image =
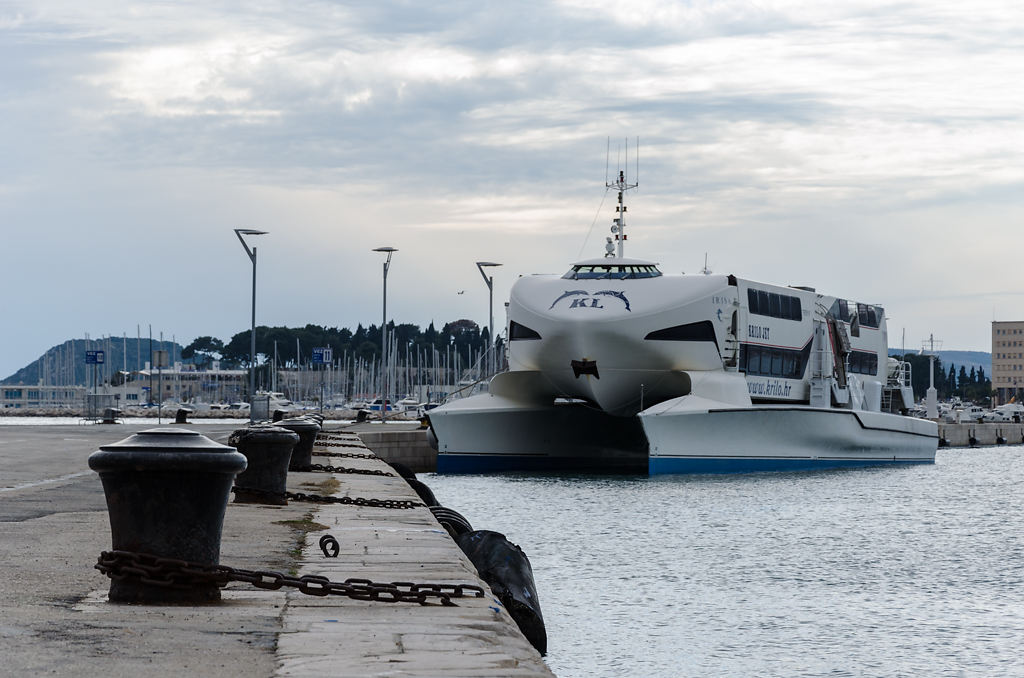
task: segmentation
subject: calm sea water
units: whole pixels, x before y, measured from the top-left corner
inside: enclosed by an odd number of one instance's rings
[[[473,476],[421,476],[444,504],[463,513],[476,528],[501,531],[525,550],[532,563],[549,637],[548,664],[560,678],[643,676],[1024,676],[1024,541],[1020,523],[1024,514],[1024,446],[940,451],[935,465],[800,473],[665,477]]]

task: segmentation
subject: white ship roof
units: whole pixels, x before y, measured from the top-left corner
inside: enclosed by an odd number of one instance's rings
[[[644,260],[628,258],[608,257],[600,257],[576,262],[571,265],[576,266],[610,266],[615,265],[638,266],[657,266],[656,262]]]

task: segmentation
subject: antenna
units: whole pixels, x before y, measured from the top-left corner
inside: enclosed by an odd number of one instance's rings
[[[934,335],[930,334],[928,340],[922,342],[922,349],[921,354],[929,357],[929,387],[926,392],[926,419],[938,419],[937,400],[937,394],[934,384],[934,379],[936,352],[937,350],[936,343],[940,349],[943,342],[934,340]]]
[[[618,203],[616,208],[617,216],[613,221],[611,231],[614,235],[614,239],[617,243],[617,256],[622,259],[624,255],[624,242],[627,238],[625,231],[625,214],[627,209],[624,203],[624,192],[638,187],[638,182],[630,183],[628,182],[623,169],[618,169],[618,176],[614,182],[608,182],[606,176],[606,189],[615,188],[618,193]],[[606,244],[606,257],[615,256],[615,246],[609,237]],[[628,165],[628,138],[625,142],[626,154],[626,162]]]
[[[610,136],[606,138],[606,166],[605,179],[606,187],[608,184],[608,172],[610,152]]]

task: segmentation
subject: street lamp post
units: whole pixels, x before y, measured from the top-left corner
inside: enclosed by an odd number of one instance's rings
[[[487,348],[488,362],[492,362],[491,349],[495,344],[493,320],[493,276],[487,276],[484,270],[485,267],[496,267],[503,264],[491,262],[476,262],[477,267],[487,286],[489,291],[489,345]]]
[[[267,234],[267,232],[253,229],[233,229],[236,235],[243,246],[252,263],[252,289],[250,367],[249,393],[250,411],[250,422],[253,422],[253,401],[255,393],[255,358],[256,354],[255,341],[256,282],[256,274],[257,252],[255,247],[249,248],[242,235],[249,235],[253,236]]]
[[[388,367],[387,356],[387,314],[386,310],[387,302],[387,278],[391,260],[393,253],[399,250],[392,247],[381,247],[372,249],[375,252],[387,253],[387,257],[383,265],[383,293],[382,332],[382,375],[381,420],[383,424],[386,420],[387,394]]]

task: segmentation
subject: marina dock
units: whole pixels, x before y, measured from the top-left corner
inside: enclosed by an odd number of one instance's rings
[[[0,582],[0,635],[4,648],[3,674],[15,675],[134,676],[138,675],[269,676],[554,676],[454,542],[425,507],[400,510],[362,506],[292,502],[287,506],[228,504],[219,563],[238,568],[321,575],[338,582],[351,577],[385,582],[466,583],[484,587],[487,596],[454,598],[457,607],[362,601],[336,596],[316,597],[289,590],[264,591],[239,582],[228,584],[219,604],[165,606],[113,604],[106,601],[110,581],[93,567],[100,552],[110,549],[110,530],[103,491],[97,474],[89,469],[86,459],[94,450],[152,426],[0,426],[0,556],[6,567]],[[288,479],[288,491],[342,496],[416,501],[416,495],[399,476],[292,472]],[[223,444],[234,427],[210,425],[190,427]],[[327,558],[317,544],[324,533],[336,537],[340,547],[338,558]],[[385,470],[386,464],[376,459],[344,459],[345,467]]]

